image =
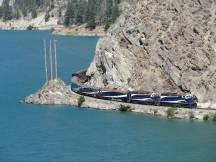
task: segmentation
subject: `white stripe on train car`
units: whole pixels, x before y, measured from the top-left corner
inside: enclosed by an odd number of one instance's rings
[[[101,96],[101,97],[114,98],[118,98],[127,97],[127,95],[120,95],[118,96]]]
[[[100,93],[104,93],[109,92],[111,91],[100,91]],[[98,90],[98,92],[99,92],[99,91]]]
[[[81,93],[93,95],[94,94],[99,94],[96,92],[81,92]]]
[[[188,103],[184,100],[178,100],[176,101],[161,101],[161,103]]]
[[[132,99],[133,102],[133,100],[138,101],[154,101],[150,98],[146,98],[144,99]]]
[[[151,95],[143,94],[131,94],[131,96],[149,96]]]
[[[176,98],[180,97],[183,98],[180,96],[161,96],[161,99],[168,98],[166,97],[171,98]]]

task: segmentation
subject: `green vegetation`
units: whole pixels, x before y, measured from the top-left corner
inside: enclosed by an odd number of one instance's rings
[[[78,34],[78,33],[75,28],[69,28],[69,31],[67,33],[68,36],[73,36]]]
[[[44,11],[48,12],[54,8],[54,0],[14,0],[14,2],[12,6],[8,3],[10,3],[9,0],[3,0],[2,5],[0,8],[0,18],[4,19],[3,20],[3,21],[7,21],[13,19],[18,19],[22,16],[24,17],[30,14],[32,18],[36,18],[37,16],[37,10]]]
[[[36,18],[37,16],[37,12],[35,8],[34,8],[31,13],[32,18]]]
[[[213,116],[213,121],[215,121],[216,123],[216,112]]]
[[[58,15],[63,21],[60,23],[64,23],[65,26],[77,25],[86,24],[86,27],[92,30],[97,26],[105,26],[106,31],[110,26],[118,18],[120,14],[119,7],[119,3],[122,1],[128,1],[126,0],[65,0],[61,1],[53,0],[15,0],[11,7],[9,0],[3,0],[2,5],[0,8],[0,17],[3,21],[7,21],[13,19],[19,19],[20,17],[24,17],[30,14],[32,18],[36,18],[39,12],[46,12],[45,21],[47,22],[51,16],[55,16],[49,12],[58,6],[57,11],[58,9]],[[63,12],[66,10],[65,14]]]
[[[67,6],[67,10],[66,11],[64,24],[67,26],[75,24],[79,25],[80,24],[87,23],[87,27],[90,29],[94,29],[98,25],[105,25],[105,29],[108,29],[111,24],[116,20],[119,15],[119,6],[120,0],[93,0],[89,1],[83,0],[70,0]]]
[[[13,17],[12,9],[9,4],[9,1],[7,0],[3,0],[2,5],[0,9],[0,17],[2,17],[3,21],[11,20]]]
[[[156,116],[158,112],[158,110],[154,110],[154,116]]]
[[[80,96],[78,99],[78,107],[81,107],[85,101],[85,97],[84,96]]]
[[[207,114],[206,113],[203,117],[204,122],[205,121],[208,121],[209,119],[209,115]]]
[[[124,112],[131,112],[132,110],[130,106],[128,105],[123,105],[121,104],[119,108],[119,111]]]
[[[169,109],[165,112],[167,113],[167,118],[174,118],[175,116],[176,110],[178,109],[174,108],[167,108]]]
[[[31,25],[30,25],[25,29],[30,31],[34,29],[35,28]]]
[[[48,22],[50,17],[50,16],[49,12],[46,12],[45,18],[45,22]]]
[[[192,120],[195,118],[194,113],[193,112],[189,112],[189,119]]]
[[[33,18],[37,17],[37,9],[43,9],[47,8],[50,9],[52,4],[53,4],[53,0],[52,1],[50,0],[15,0],[13,6],[13,8],[19,10],[20,14],[24,16],[26,16],[30,13],[32,17]]]

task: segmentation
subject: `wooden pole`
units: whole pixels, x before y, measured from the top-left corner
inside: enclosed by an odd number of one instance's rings
[[[57,58],[57,53],[56,42],[58,41],[54,40],[54,44],[55,56],[55,69],[56,77],[56,81],[58,78],[58,71]]]
[[[48,82],[48,74],[47,61],[47,53],[46,40],[44,40],[44,59],[45,63],[44,61],[45,65],[44,63],[45,67],[45,74],[46,82]]]
[[[53,80],[53,69],[52,60],[53,62],[52,55],[52,41],[50,39],[50,72],[51,78],[49,79]]]

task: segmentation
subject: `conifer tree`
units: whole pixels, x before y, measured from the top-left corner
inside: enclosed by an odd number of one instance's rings
[[[70,1],[72,2],[68,3],[65,15],[65,17],[64,23],[67,27],[68,26],[74,23],[75,13],[75,8],[74,3],[75,5],[74,1]]]
[[[32,18],[36,18],[37,16],[37,12],[35,8],[34,8],[31,13]]]
[[[9,5],[9,1],[7,0],[3,0],[2,5],[2,13],[3,21],[11,20],[12,18],[12,11]]]
[[[87,18],[87,27],[91,29],[91,30],[94,29],[95,29],[96,25],[95,19],[96,13],[95,14],[96,10],[95,12],[96,7],[95,4],[96,4],[96,0],[90,0],[92,1],[88,1],[87,16],[86,14]]]
[[[118,3],[120,2],[117,0],[115,0],[114,3],[114,5],[112,11],[112,23],[116,22],[115,21],[119,16],[120,15]]]
[[[86,9],[85,9],[87,5],[87,2],[85,0],[81,0],[81,2],[80,0],[77,6],[76,21],[75,20],[76,24],[80,24],[84,23],[85,19],[86,11]]]
[[[1,6],[0,7],[0,18],[2,18],[3,14],[3,10]]]

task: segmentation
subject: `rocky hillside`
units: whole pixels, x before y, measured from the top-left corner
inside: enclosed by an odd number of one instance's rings
[[[197,96],[200,103],[216,103],[216,13],[216,2],[212,0],[181,0],[177,1],[169,0],[142,0],[135,6],[131,7],[128,12],[120,16],[117,23],[111,27],[109,31],[105,37],[100,39],[97,45],[95,57],[87,72],[90,81],[85,84],[92,86],[125,89],[142,90],[161,93],[166,92],[190,92]]]

